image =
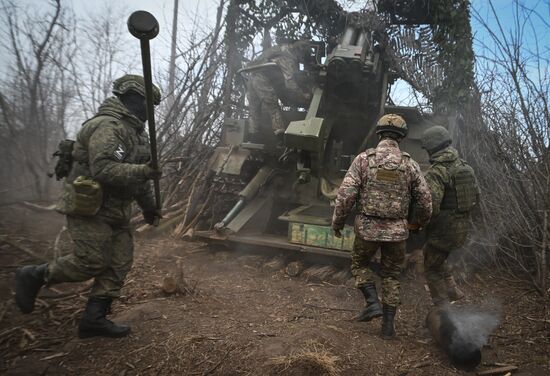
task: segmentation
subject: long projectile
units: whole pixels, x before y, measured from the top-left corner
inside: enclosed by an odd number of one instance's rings
[[[455,367],[467,370],[472,370],[480,364],[481,360],[481,350],[479,346],[468,339],[459,329],[456,322],[452,320],[448,307],[435,307],[430,310],[426,319],[426,324],[436,342],[450,358],[452,363]]]

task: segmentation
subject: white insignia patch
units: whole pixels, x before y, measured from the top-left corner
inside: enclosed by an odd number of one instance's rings
[[[123,145],[119,145],[115,151],[114,152],[114,156],[120,161],[122,161],[124,158],[124,154],[125,152],[122,146]]]

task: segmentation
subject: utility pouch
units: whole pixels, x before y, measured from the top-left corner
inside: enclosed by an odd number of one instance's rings
[[[460,213],[465,213],[470,212],[475,205],[477,196],[476,194],[477,190],[477,185],[473,169],[468,165],[464,163],[463,165],[458,168],[453,177],[456,194],[457,206],[457,211]]]
[[[476,204],[478,190],[475,175],[473,169],[468,164],[463,161],[459,161],[457,164],[449,168],[449,173],[451,177],[451,184],[445,188],[445,193],[441,205],[441,209],[454,210],[459,213],[469,213]]]
[[[55,166],[55,176],[58,181],[68,176],[71,170],[73,162],[73,158],[72,154],[75,141],[67,139],[61,141],[58,146],[58,150],[56,150],[53,156],[58,158],[57,162]],[[53,177],[54,174],[50,173],[49,172],[48,176]]]
[[[91,216],[96,215],[102,205],[103,195],[101,185],[96,181],[90,178],[83,176],[79,176],[71,183],[65,182],[64,192],[57,209],[61,213],[70,215]]]

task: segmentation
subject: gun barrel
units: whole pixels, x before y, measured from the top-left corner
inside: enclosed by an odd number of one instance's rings
[[[254,198],[263,185],[266,183],[271,176],[273,172],[273,168],[269,166],[263,166],[257,173],[254,177],[247,185],[239,194],[239,200],[220,222],[216,224],[215,228],[218,230],[222,229],[230,223],[239,213],[246,205],[244,205]]]

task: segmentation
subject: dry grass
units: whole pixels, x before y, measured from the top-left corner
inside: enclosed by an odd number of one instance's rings
[[[339,270],[332,266],[323,266],[313,265],[304,270],[301,274],[302,277],[309,281],[323,281],[330,280]]]
[[[286,263],[285,257],[277,256],[272,259],[264,264],[264,267],[268,269],[273,271],[277,271],[281,270],[285,267]]]
[[[282,374],[286,375],[315,376],[319,375],[328,376],[336,376],[341,375],[341,370],[337,363],[340,358],[332,354],[321,344],[315,341],[307,342],[302,349],[287,356],[281,356],[273,358],[268,364],[271,368],[269,374],[276,375]]]

